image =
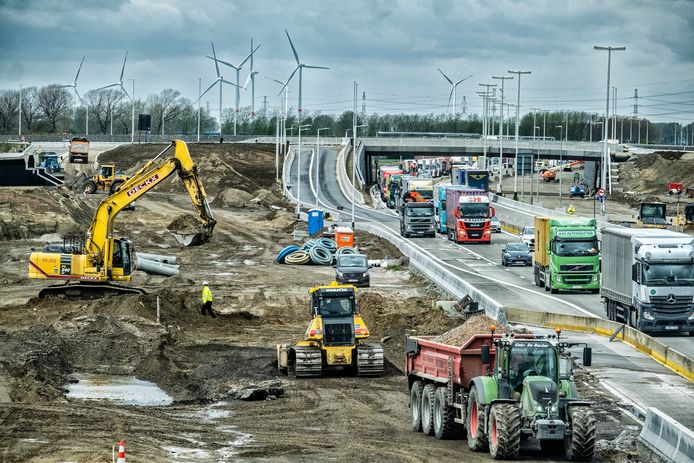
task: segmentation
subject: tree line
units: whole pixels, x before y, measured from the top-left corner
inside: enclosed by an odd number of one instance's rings
[[[130,134],[133,102],[118,89],[90,90],[78,102],[71,89],[54,84],[39,88],[33,87],[23,88],[21,96],[22,133],[45,133],[66,132],[85,135],[88,124],[89,133],[114,134]],[[480,134],[483,128],[482,118],[476,114],[358,114],[359,125],[369,124],[358,132],[360,136],[376,136],[385,132],[411,132],[449,134],[457,133]],[[535,136],[574,141],[597,141],[602,139],[602,116],[596,113],[572,111],[549,111],[524,114],[519,123],[519,136]],[[134,101],[135,119],[140,114],[151,114],[151,134],[193,135],[197,133],[198,107],[176,90],[170,88]],[[629,143],[685,143],[694,141],[694,124],[683,127],[676,123],[653,123],[643,118],[638,119],[618,116],[615,134],[609,127],[608,136]],[[351,135],[353,120],[352,111],[335,114],[312,113],[305,111],[299,114],[292,109],[287,115],[286,126],[290,135],[298,125],[311,124],[310,128],[302,132],[308,135],[315,135],[318,128],[330,128],[322,135],[335,136]],[[273,136],[280,113],[276,110],[262,110],[253,114],[248,106],[236,113],[236,133],[240,135]],[[0,134],[17,134],[19,122],[19,89],[0,90]],[[215,112],[203,107],[200,113],[200,129],[203,134],[220,134]],[[234,134],[234,109],[228,107],[223,113],[222,134]],[[515,118],[504,119],[503,135],[515,136]],[[490,135],[499,135],[499,118],[490,127]]]

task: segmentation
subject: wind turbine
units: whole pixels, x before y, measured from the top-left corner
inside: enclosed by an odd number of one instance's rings
[[[74,80],[72,84],[61,85],[60,88],[73,88],[74,91],[77,97],[77,100],[80,105],[83,101],[77,90],[77,81],[84,61],[85,57],[83,57],[80,64]],[[85,135],[88,135],[88,105],[86,105],[85,116],[86,116]]]
[[[453,98],[454,106],[453,104],[454,110],[454,115],[456,112],[456,106],[457,102],[456,91],[458,85],[473,76],[472,74],[454,83],[450,78],[443,73],[440,68],[436,68],[441,74],[449,83],[451,86],[451,91],[449,95],[448,106],[450,108],[451,97]]]
[[[120,90],[130,99],[131,103],[131,143],[134,143],[134,95],[132,96],[129,94],[123,85],[123,81],[124,71],[127,60],[128,52],[126,51],[121,71],[119,80],[112,84],[101,87],[95,90],[100,90],[113,87],[120,87]],[[134,79],[133,81],[133,89],[134,87]]]
[[[253,38],[251,38],[251,44],[250,67],[250,72],[242,89],[245,90],[247,85],[250,79],[251,85],[251,112],[252,116],[255,116],[255,76],[259,74],[259,72],[253,70],[254,64],[253,55],[254,51],[253,42]]]
[[[317,69],[331,69],[326,67],[306,65],[300,61],[298,54],[292,42],[287,30],[285,28],[285,32],[289,41],[294,56],[297,64],[297,66],[286,81],[285,86],[288,85],[291,80],[297,71],[299,71],[299,82],[298,105],[298,112],[301,113],[302,111],[302,74],[304,68]]]
[[[262,45],[258,45],[255,49],[252,49],[250,54],[237,66],[235,66],[230,63],[216,58],[216,54],[214,57],[206,56],[215,61],[216,66],[218,62],[230,67],[236,71],[236,95],[235,104],[234,127],[234,136],[237,132],[237,117],[239,112],[240,86],[240,72],[244,64],[250,59],[252,59],[254,52]]]
[[[219,70],[218,62],[222,62],[218,59],[217,61],[215,49],[213,43],[211,42],[213,54],[213,58],[215,65],[217,78],[199,97],[193,104],[197,103],[204,95],[218,83],[219,83],[219,112],[220,134],[220,140],[222,136],[222,127],[223,123],[222,114],[222,89],[223,83],[238,87],[238,86],[224,79]]]

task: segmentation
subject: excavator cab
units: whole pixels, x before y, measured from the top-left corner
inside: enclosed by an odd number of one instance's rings
[[[309,291],[311,295],[310,314],[312,319],[306,331],[304,338],[293,345],[277,345],[278,367],[283,373],[295,372],[296,377],[316,377],[329,370],[346,371],[354,371],[359,376],[380,376],[383,372],[383,351],[380,344],[363,342],[369,337],[369,331],[358,310],[356,303],[356,287],[349,285],[340,285],[335,281],[329,285],[313,287]]]
[[[133,249],[132,242],[125,238],[120,239],[114,239],[113,248],[113,259],[112,276],[117,280],[123,277],[129,277],[133,270],[133,257],[134,253]]]

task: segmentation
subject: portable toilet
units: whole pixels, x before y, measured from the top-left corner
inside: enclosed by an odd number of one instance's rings
[[[324,215],[322,210],[313,208],[308,211],[308,233],[312,236],[322,231],[324,226]]]
[[[345,247],[354,247],[354,232],[351,228],[347,227],[335,227],[335,239],[338,249]]]

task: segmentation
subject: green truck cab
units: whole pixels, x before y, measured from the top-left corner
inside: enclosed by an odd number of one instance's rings
[[[553,293],[560,291],[587,290],[593,293],[598,293],[600,284],[600,262],[599,247],[596,230],[596,222],[595,218],[571,217],[535,217],[535,247],[533,267],[535,284]]]

